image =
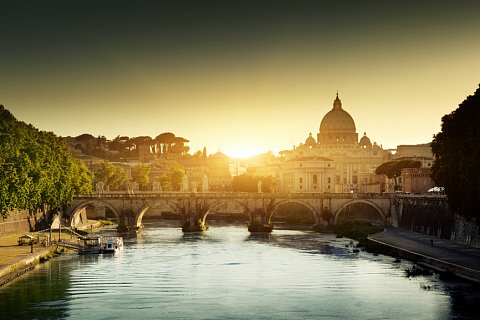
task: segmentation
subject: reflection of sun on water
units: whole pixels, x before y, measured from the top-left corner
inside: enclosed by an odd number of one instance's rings
[[[243,159],[252,157],[265,152],[266,151],[263,151],[258,148],[251,146],[247,146],[243,145],[241,146],[231,146],[222,151],[224,153],[230,157],[235,158],[241,158]]]

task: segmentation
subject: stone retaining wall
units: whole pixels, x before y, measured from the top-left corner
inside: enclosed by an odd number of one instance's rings
[[[0,236],[5,236],[14,234],[27,233],[35,229],[41,228],[45,223],[45,218],[42,212],[38,211],[36,214],[30,213],[26,210],[20,211],[16,210],[10,212],[9,216],[5,219],[0,218]]]
[[[453,214],[449,209],[447,202],[435,199],[430,201],[419,199],[407,199],[402,204],[402,212],[399,227],[403,229],[453,241],[455,243],[480,248],[480,231],[479,227],[474,220],[468,221],[461,216]]]
[[[367,238],[367,242],[366,247],[367,251],[379,253],[395,257],[403,258],[408,260],[414,262],[441,273],[448,272],[468,280],[480,283],[480,273],[479,271],[445,261],[426,256],[421,254],[388,244],[378,240],[370,238]]]

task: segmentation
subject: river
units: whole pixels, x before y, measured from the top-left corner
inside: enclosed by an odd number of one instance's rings
[[[210,229],[202,235],[183,235],[177,225],[167,221],[145,221],[145,228],[142,232],[124,238],[125,247],[122,253],[115,255],[98,255],[82,256],[66,254],[45,263],[26,275],[0,288],[0,319],[471,319],[477,317],[480,300],[480,287],[457,279],[440,279],[438,275],[407,277],[406,270],[412,267],[411,263],[364,252],[354,253],[347,238],[338,239],[333,235],[323,235],[307,231],[275,230],[270,236],[250,235],[245,226],[211,223]],[[116,232],[107,229],[100,232],[107,234]]]

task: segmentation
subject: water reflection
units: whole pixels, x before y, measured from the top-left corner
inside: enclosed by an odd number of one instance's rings
[[[119,256],[65,256],[49,262],[36,270],[0,289],[0,319],[257,319],[400,319],[469,319],[477,317],[475,310],[479,302],[480,287],[456,280],[441,280],[438,275],[407,277],[406,270],[413,266],[405,261],[394,262],[393,258],[352,251],[350,240],[304,231],[277,230],[271,234],[249,234],[244,226],[216,225],[203,234],[182,234],[177,225],[161,222],[149,224],[141,233],[124,236],[125,250]]]

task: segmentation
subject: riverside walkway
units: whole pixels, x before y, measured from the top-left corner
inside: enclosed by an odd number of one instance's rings
[[[30,234],[36,236],[38,232],[27,232],[21,234],[1,236],[0,239],[0,286],[6,284],[20,275],[33,269],[39,262],[41,258],[48,259],[53,253],[57,245],[54,245],[46,247],[39,243],[33,244],[33,253],[31,252],[32,248],[30,245],[19,246],[18,243],[19,236],[26,234]],[[81,229],[90,230],[101,225],[96,221],[89,220],[83,225]],[[68,232],[62,232],[60,235],[62,241],[72,241],[72,235]],[[52,232],[52,241],[59,241],[59,236],[58,232]],[[74,237],[74,241],[78,238]]]
[[[413,261],[441,272],[449,272],[461,277],[478,282],[480,282],[480,249],[470,247],[456,244],[448,240],[441,239],[426,235],[395,228],[388,228],[383,232],[369,236],[369,240],[375,243],[395,249],[399,256]]]

